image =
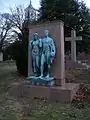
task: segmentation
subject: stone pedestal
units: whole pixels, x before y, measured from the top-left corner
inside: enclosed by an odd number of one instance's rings
[[[22,100],[24,98],[29,98],[34,100],[34,98],[41,99],[45,99],[49,102],[51,103],[52,102],[61,102],[59,103],[71,102],[73,98],[73,97],[77,91],[79,87],[79,84],[77,84],[67,83],[62,86],[54,87],[37,86],[30,85],[29,81],[28,83],[24,82],[26,83],[18,84],[13,84],[11,89],[10,90],[10,95],[11,95],[16,98],[21,99],[21,96],[23,96]]]
[[[31,85],[41,85],[42,86],[43,85],[49,87],[49,86],[53,86],[55,83],[54,77],[44,78],[46,77],[39,77],[32,76],[28,77],[29,82],[30,80]]]
[[[51,77],[52,75],[55,79],[55,86],[51,87],[50,85],[50,87],[30,85],[29,83],[29,85],[25,85],[24,83],[24,85],[19,92],[22,91],[25,96],[30,96],[32,98],[37,97],[39,98],[44,97],[48,99],[48,101],[53,101],[64,102],[68,102],[72,100],[73,96],[76,92],[79,86],[76,84],[69,84],[65,83],[65,64],[64,57],[65,59],[64,52],[64,26],[63,22],[59,21],[54,21],[56,22],[52,22],[37,24],[33,24],[35,25],[30,24],[29,27],[29,40],[32,40],[32,37],[35,32],[39,32],[38,33],[40,37],[44,35],[44,30],[49,30],[50,34],[54,41],[56,46],[56,56],[51,68]],[[31,51],[29,46],[28,49],[28,77],[33,75],[32,68],[32,64]],[[20,85],[19,88],[20,90]],[[23,91],[24,90],[26,91]]]

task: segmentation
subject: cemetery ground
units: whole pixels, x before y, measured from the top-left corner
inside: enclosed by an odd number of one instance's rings
[[[90,70],[89,70],[71,69],[67,71],[66,72],[66,81],[69,82],[73,82],[84,83],[87,87],[88,88],[86,94],[87,99],[83,101],[76,101],[73,103],[68,103],[64,104],[56,103],[49,104],[48,101],[41,99],[43,100],[38,99],[32,100],[30,98],[26,98],[22,96],[20,97],[22,98],[17,99],[13,97],[9,94],[10,90],[14,83],[19,83],[26,80],[26,78],[22,77],[19,76],[16,70],[16,67],[14,62],[10,62],[8,61],[6,62],[1,62],[0,65],[0,120],[90,120],[90,96],[89,98],[90,92],[90,86],[89,88],[90,80]]]

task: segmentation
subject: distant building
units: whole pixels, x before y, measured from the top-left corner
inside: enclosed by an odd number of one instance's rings
[[[25,10],[25,20],[30,21],[34,21],[38,19],[38,10],[33,7],[31,1],[32,0],[30,0],[30,4],[29,5]]]

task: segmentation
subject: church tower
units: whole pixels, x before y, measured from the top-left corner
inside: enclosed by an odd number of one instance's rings
[[[30,0],[30,4],[29,5],[25,10],[25,20],[28,21],[33,21],[37,20],[38,10],[33,7],[32,4],[31,0]]]

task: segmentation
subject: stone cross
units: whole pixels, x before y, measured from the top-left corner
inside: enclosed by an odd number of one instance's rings
[[[76,33],[76,31],[73,29],[71,32],[71,37],[67,37],[66,36],[65,41],[71,41],[71,61],[72,59],[75,63],[76,61],[76,41],[81,40],[82,40],[82,36],[78,36],[77,38]]]

